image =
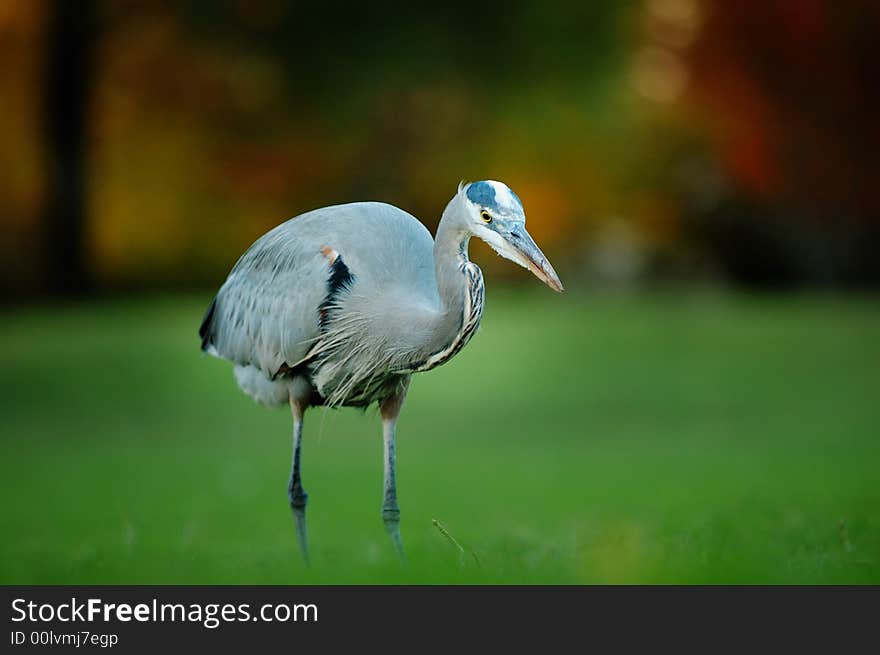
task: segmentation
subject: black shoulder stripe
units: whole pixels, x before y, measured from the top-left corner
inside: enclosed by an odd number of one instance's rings
[[[333,307],[336,297],[340,291],[349,287],[353,281],[354,277],[347,266],[344,262],[342,256],[338,255],[330,266],[330,275],[328,281],[328,293],[324,300],[319,307],[319,324],[323,328],[329,320],[329,312]]]
[[[353,280],[352,274],[340,255],[335,260],[331,266],[331,274],[328,283],[329,291],[329,295],[333,295],[343,288],[348,286]]]
[[[199,335],[201,338],[201,348],[203,351],[207,349],[210,344],[211,336],[211,325],[215,310],[216,304],[216,296],[211,302],[205,314],[199,329]]]

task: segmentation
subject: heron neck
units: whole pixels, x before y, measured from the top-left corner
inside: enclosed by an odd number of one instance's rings
[[[453,200],[444,212],[436,233],[433,253],[436,277],[441,307],[435,332],[434,347],[441,347],[453,340],[462,326],[466,300],[467,286],[467,278],[464,272],[464,265],[468,263],[467,249],[471,234],[456,216]]]

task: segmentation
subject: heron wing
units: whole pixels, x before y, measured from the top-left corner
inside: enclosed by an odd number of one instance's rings
[[[292,366],[304,359],[321,335],[323,311],[338,284],[347,282],[344,275],[350,267],[351,278],[367,288],[378,288],[393,280],[407,279],[428,294],[433,288],[433,264],[430,254],[433,242],[426,228],[408,213],[383,203],[351,203],[312,211],[281,224],[260,238],[242,255],[206,312],[200,331],[203,350],[241,365],[256,366],[271,380],[285,365]],[[346,271],[340,271],[342,261],[346,264]]]
[[[238,261],[209,308],[201,329],[203,350],[241,365],[255,366],[271,379],[284,363],[301,360],[319,331],[318,308],[327,294],[328,262],[317,248],[310,252],[303,240],[298,239],[293,225],[283,224],[255,242]]]

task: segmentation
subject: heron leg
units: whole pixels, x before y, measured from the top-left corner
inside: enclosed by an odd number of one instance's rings
[[[293,457],[291,474],[288,485],[288,496],[294,519],[298,544],[304,561],[308,566],[309,560],[308,540],[305,513],[308,495],[303,488],[300,471],[303,418],[305,408],[305,404],[291,397],[290,401],[293,417]]]
[[[396,459],[395,437],[397,420],[405,395],[405,386],[399,393],[387,399],[380,404],[380,411],[383,422],[384,458],[384,492],[382,510],[382,515],[385,528],[399,557],[405,562],[405,555],[399,527],[400,519],[400,511],[397,500],[395,471]]]

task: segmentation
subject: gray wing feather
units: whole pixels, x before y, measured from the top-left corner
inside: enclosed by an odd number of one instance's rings
[[[258,240],[239,260],[215,298],[211,319],[204,338],[206,351],[242,365],[253,365],[271,379],[282,364],[302,360],[312,340],[318,335],[317,309],[327,292],[327,261],[317,249],[310,253],[303,242],[296,238],[295,230],[276,230]]]
[[[303,359],[321,335],[319,316],[320,307],[327,298],[331,263],[321,250],[326,246],[340,253],[362,290],[378,290],[384,285],[407,281],[413,291],[429,298],[436,295],[431,251],[433,240],[425,227],[408,213],[383,203],[354,203],[315,210],[285,222],[258,239],[239,259],[208,310],[201,330],[203,350],[241,365],[256,366],[270,380],[283,364],[293,365]]]

